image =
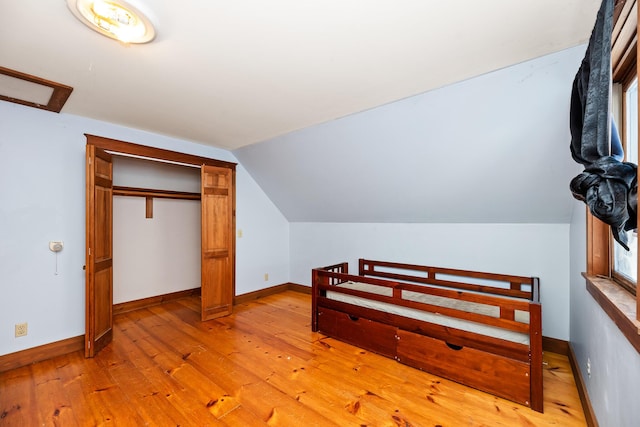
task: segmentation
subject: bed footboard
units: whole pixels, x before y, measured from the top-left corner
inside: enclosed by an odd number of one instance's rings
[[[320,272],[322,271],[343,274],[348,274],[348,262],[344,262],[312,270],[312,332],[318,332],[318,321],[317,298],[320,295],[325,296],[325,291],[320,290],[319,286],[322,282],[327,285],[337,285],[344,282],[334,277],[328,276],[322,276]]]

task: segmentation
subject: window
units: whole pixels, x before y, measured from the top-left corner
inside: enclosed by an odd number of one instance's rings
[[[625,152],[625,161],[638,164],[638,79],[635,75],[625,89],[623,84],[623,96],[617,98],[622,102],[622,122],[624,125],[623,131],[621,136]],[[631,292],[635,294],[637,285],[638,252],[637,237],[637,230],[627,232],[629,252],[612,239],[613,245],[612,251],[613,255],[612,276],[615,280]],[[617,123],[621,122],[618,117]],[[616,97],[613,98],[615,103]]]
[[[588,213],[587,218],[587,290],[618,327],[635,349],[640,353],[640,329],[638,321],[640,320],[640,292],[636,292],[638,251],[637,244],[637,234],[631,234],[630,242],[634,247],[635,253],[626,253],[624,249],[613,244],[610,227]],[[614,15],[614,27],[612,35],[612,78],[618,89],[614,87],[614,101],[618,91],[618,105],[613,105],[613,113],[620,112],[615,121],[623,126],[618,126],[625,148],[626,160],[638,164],[638,96],[637,83],[637,37],[638,17],[635,0],[616,0]]]

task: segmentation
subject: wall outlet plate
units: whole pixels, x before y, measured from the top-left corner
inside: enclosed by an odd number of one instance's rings
[[[28,332],[28,325],[25,321],[25,323],[16,324],[15,327],[15,337],[19,337],[26,336]]]

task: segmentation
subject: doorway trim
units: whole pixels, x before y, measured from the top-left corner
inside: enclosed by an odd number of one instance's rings
[[[229,169],[230,171],[233,191],[231,195],[231,230],[235,230],[235,173],[237,163],[230,162],[153,147],[136,144],[89,134],[85,134],[87,147],[93,146],[114,155],[128,155],[145,159],[197,166],[197,167],[210,166]],[[86,297],[85,323],[86,327],[85,336],[85,353],[86,357],[92,357],[95,353],[91,347],[91,342],[95,338],[91,332],[90,325],[95,309],[91,306],[89,285],[91,281],[89,276],[90,272],[88,265],[90,261],[88,248],[85,256],[87,260],[85,285],[86,291]],[[235,269],[235,239],[230,239],[231,268]],[[235,283],[232,283],[232,289],[235,294]],[[110,306],[109,311],[112,320],[113,314]],[[232,274],[232,282],[235,282],[235,274]]]
[[[116,154],[123,154],[142,157],[153,160],[161,160],[199,166],[206,165],[224,167],[230,168],[235,171],[237,163],[224,161],[200,156],[194,155],[158,148],[117,140],[89,134],[85,134],[87,140],[87,144],[91,144],[106,151]]]

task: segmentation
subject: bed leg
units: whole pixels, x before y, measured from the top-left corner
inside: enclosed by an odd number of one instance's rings
[[[317,296],[319,291],[318,288],[318,273],[314,268],[312,271],[312,308],[311,312],[312,318],[312,332],[318,332],[317,300]]]
[[[532,304],[530,312],[530,324],[532,328],[530,331],[530,340],[531,362],[530,368],[531,374],[530,385],[530,405],[532,409],[539,412],[543,413],[543,362],[542,335],[541,326],[542,322],[541,315],[541,308],[540,304]]]

